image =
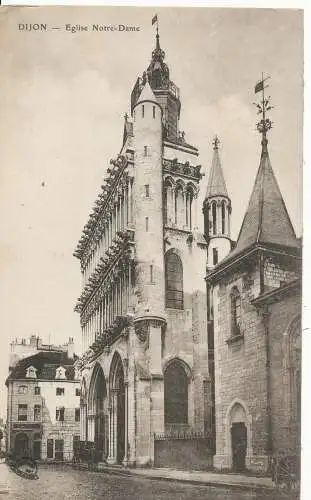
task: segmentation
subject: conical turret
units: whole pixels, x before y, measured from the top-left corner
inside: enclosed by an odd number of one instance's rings
[[[204,225],[204,232],[209,244],[208,255],[208,267],[214,266],[228,254],[231,248],[230,229],[231,201],[228,194],[221,164],[219,152],[219,148],[220,142],[217,135],[213,142],[213,158],[205,198],[203,203]]]
[[[279,245],[297,248],[300,246],[296,236],[291,222],[279,187],[271,165],[267,144],[268,140],[264,137],[262,143],[262,149],[259,167],[247,209],[242,224],[239,234],[236,247],[231,255],[242,252],[257,243],[272,245]]]

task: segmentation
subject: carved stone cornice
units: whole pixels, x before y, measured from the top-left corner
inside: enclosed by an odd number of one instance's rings
[[[199,181],[204,175],[200,172],[202,165],[195,165],[197,166],[190,165],[190,163],[186,161],[185,163],[178,162],[177,158],[176,158],[172,160],[167,159],[163,159],[163,167],[164,171],[168,172],[174,175],[179,175]]]
[[[124,270],[128,267],[130,262],[134,260],[135,256],[134,241],[134,232],[130,230],[122,232],[118,232],[117,237],[107,251],[104,258],[102,257],[99,263],[86,283],[84,287],[81,295],[78,299],[75,307],[75,311],[82,312],[88,304],[92,296],[98,295],[103,296],[103,294],[100,294],[99,287],[108,290]]]
[[[96,200],[88,221],[83,229],[81,237],[75,250],[73,255],[80,259],[86,261],[93,245],[97,241],[101,234],[96,231],[100,218],[105,212],[109,211],[108,205],[110,204],[118,184],[121,180],[123,173],[127,166],[128,160],[126,156],[122,155],[118,155],[116,159],[109,160],[112,167],[107,168],[107,173],[108,175],[101,187],[102,191],[98,196],[97,200]]]
[[[103,351],[106,355],[110,355],[111,347],[116,340],[121,336],[127,339],[129,332],[129,328],[132,323],[132,318],[129,316],[117,316],[114,321],[112,325],[99,334],[99,335],[93,344],[89,348],[84,355],[80,358],[79,363],[79,368],[80,370],[87,364],[94,361]]]

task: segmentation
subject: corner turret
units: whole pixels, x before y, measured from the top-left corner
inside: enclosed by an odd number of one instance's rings
[[[206,194],[203,204],[204,224],[204,231],[205,237],[208,243],[208,267],[210,268],[218,264],[231,250],[230,228],[231,206],[231,201],[228,194],[219,155],[219,148],[220,142],[217,135],[213,141],[213,158],[209,178]]]

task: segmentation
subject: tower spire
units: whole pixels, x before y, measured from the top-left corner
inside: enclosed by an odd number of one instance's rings
[[[219,154],[220,140],[216,134],[212,142],[214,152],[212,162],[208,183],[205,200],[214,196],[224,196],[228,197],[228,194],[224,177]]]
[[[214,266],[228,254],[231,248],[230,231],[231,205],[231,201],[228,194],[220,159],[219,151],[220,141],[217,134],[212,141],[213,149],[213,156],[208,183],[205,198],[203,203],[204,225],[204,233],[208,243],[208,267]]]
[[[260,162],[252,193],[250,197],[248,206],[242,224],[235,249],[231,252],[230,256],[243,252],[255,244],[279,245],[287,247],[298,247],[299,245],[292,225],[279,187],[273,171],[269,156],[267,145],[268,144],[267,133],[272,127],[272,122],[267,116],[267,112],[271,110],[270,97],[265,98],[265,88],[267,88],[264,83],[269,77],[265,78],[262,76],[261,80],[255,85],[255,94],[262,91],[262,97],[260,103],[253,103],[257,108],[257,113],[262,116],[261,120],[257,123],[257,129],[262,137],[261,143],[262,147]]]

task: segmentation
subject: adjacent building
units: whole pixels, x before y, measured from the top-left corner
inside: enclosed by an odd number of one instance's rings
[[[80,362],[82,391],[81,408],[81,440],[95,442],[103,458],[112,463],[135,465],[168,463],[174,465],[189,464],[190,456],[194,467],[197,462],[211,464],[211,437],[212,429],[211,388],[208,360],[206,286],[204,279],[207,245],[203,235],[198,229],[198,194],[202,174],[198,159],[198,149],[186,141],[185,133],[179,129],[181,106],[179,89],[171,79],[157,32],[156,43],[149,65],[135,83],[131,96],[131,118],[125,116],[123,139],[120,152],[108,167],[107,176],[74,254],[80,262],[84,286],[75,309],[80,313],[84,354]],[[171,445],[173,438],[179,453],[175,453]]]
[[[24,339],[20,342],[16,341],[11,344],[10,372],[6,382],[8,391],[7,408],[7,430],[8,450],[20,455],[29,455],[36,459],[41,459],[49,461],[64,461],[72,459],[74,448],[79,441],[80,433],[80,382],[74,365],[77,359],[72,337],[65,346],[55,346],[43,345],[41,339],[33,335],[27,343]]]
[[[268,470],[270,457],[281,452],[291,455],[300,455],[300,385],[301,363],[301,241],[296,238],[286,207],[271,165],[268,149],[267,133],[271,122],[264,117],[257,127],[262,134],[262,149],[257,175],[237,241],[230,252],[226,230],[226,207],[231,207],[222,173],[218,170],[216,189],[208,191],[204,205],[205,228],[207,241],[212,249],[207,271],[210,356],[213,360],[216,424],[216,453],[214,457],[214,467],[241,470],[246,468],[256,470]],[[217,262],[214,247],[222,259]]]

